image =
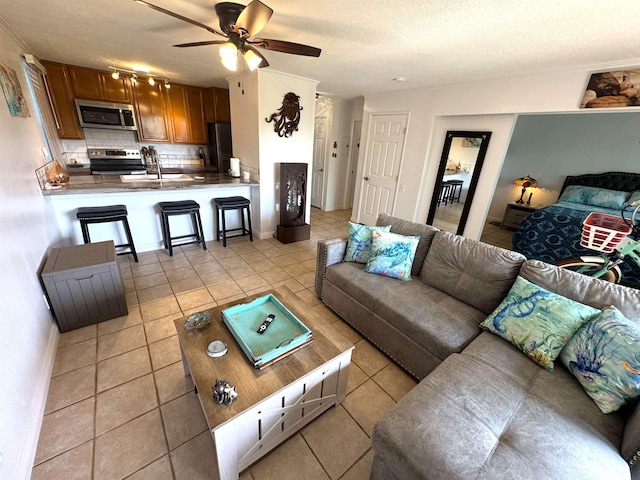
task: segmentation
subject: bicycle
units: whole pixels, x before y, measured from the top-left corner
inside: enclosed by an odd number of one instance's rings
[[[580,245],[604,253],[599,256],[582,256],[558,261],[555,265],[590,276],[619,284],[622,278],[622,273],[619,266],[628,256],[640,267],[640,220],[636,221],[635,217],[640,209],[640,200],[637,200],[622,207],[621,217],[598,212],[591,212],[583,223]],[[629,219],[625,218],[625,211],[631,207],[635,207]]]

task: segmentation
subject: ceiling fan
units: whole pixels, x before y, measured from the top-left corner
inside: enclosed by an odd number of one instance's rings
[[[314,47],[286,41],[252,37],[261,31],[271,18],[273,10],[259,0],[253,0],[246,6],[231,2],[223,2],[215,5],[215,11],[219,18],[220,31],[201,23],[143,0],[133,0],[136,2],[160,12],[202,28],[216,35],[225,37],[225,40],[214,40],[186,43],[174,45],[174,47],[189,47],[209,45],[222,45],[220,52],[222,64],[229,70],[236,71],[237,67],[238,52],[242,55],[251,70],[269,66],[268,60],[256,49],[258,48],[292,54],[316,57],[320,57],[321,49]]]

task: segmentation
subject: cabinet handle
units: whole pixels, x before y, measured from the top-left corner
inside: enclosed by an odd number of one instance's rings
[[[73,279],[77,281],[88,279],[94,278],[93,277],[94,275],[92,274],[90,275],[85,277],[75,278]]]

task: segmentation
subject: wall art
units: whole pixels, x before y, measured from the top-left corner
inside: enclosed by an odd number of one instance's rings
[[[0,63],[0,83],[11,115],[16,116],[29,117],[30,113],[15,70],[5,65]]]
[[[595,73],[591,75],[587,84],[580,106],[580,108],[608,108],[640,106],[640,69],[627,69],[623,70]]]
[[[300,113],[303,109],[299,102],[300,97],[293,92],[289,92],[284,97],[281,108],[275,113],[273,113],[270,117],[265,119],[267,123],[274,122],[274,131],[281,137],[287,138],[291,136],[294,131],[298,131],[298,126],[300,119]]]

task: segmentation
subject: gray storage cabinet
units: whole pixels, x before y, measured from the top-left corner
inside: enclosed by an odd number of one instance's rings
[[[57,248],[52,249],[42,272],[41,276],[61,333],[71,330],[128,314],[123,281],[116,260],[114,241],[106,241],[74,246]]]

